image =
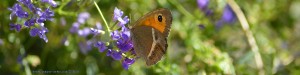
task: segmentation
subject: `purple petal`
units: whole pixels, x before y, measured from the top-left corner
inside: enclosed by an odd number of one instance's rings
[[[118,18],[119,23],[120,21],[119,26],[122,27],[129,22],[129,20],[128,16],[126,16],[122,19],[123,18]]]
[[[129,40],[122,39],[118,39],[116,43],[118,48],[119,48],[122,53],[127,52],[132,49],[133,45],[131,40],[127,39]]]
[[[115,60],[121,60],[122,58],[122,53],[120,52],[118,52],[114,50],[112,50],[112,52],[111,57]]]
[[[101,52],[102,52],[106,50],[108,48],[104,45],[106,44],[104,43],[100,41],[96,43],[95,42],[94,47],[97,47],[100,53]]]
[[[120,36],[117,30],[112,32],[111,33],[112,40],[117,40],[121,37]]]
[[[130,65],[134,63],[136,61],[133,59],[125,58],[122,63],[123,68],[127,70],[128,70]]]
[[[122,61],[122,65],[125,70],[128,70],[130,65],[123,62]]]
[[[40,29],[39,34],[38,34],[40,38],[44,40],[46,42],[48,42],[48,38],[47,38],[45,33],[49,32],[48,31],[48,29],[44,27]]]
[[[33,10],[34,12],[36,7],[31,3],[28,4],[25,5],[31,10],[29,11],[32,11],[33,13]]]
[[[119,19],[117,18],[121,18],[123,14],[123,11],[122,11],[116,7],[115,7],[114,11],[114,15],[113,20],[115,21]]]
[[[72,33],[77,33],[79,29],[80,24],[76,22],[72,24],[72,26],[69,31]]]
[[[92,31],[88,28],[85,28],[81,30],[78,30],[78,35],[81,36],[85,37],[89,35],[91,32]]]
[[[28,13],[26,11],[18,10],[19,11],[15,11],[16,15],[21,18],[27,18],[28,17]]]
[[[209,2],[209,0],[197,0],[198,7],[202,10],[207,9]]]
[[[229,5],[226,5],[226,7],[224,9],[222,17],[222,21],[226,22],[227,23],[231,23],[235,22],[236,16],[235,14]]]
[[[107,56],[111,56],[112,52],[111,48],[110,50],[109,48],[108,51],[106,55]]]
[[[18,31],[19,32],[20,31],[22,26],[19,24],[14,24],[10,23],[10,30],[14,30],[14,29]]]
[[[90,18],[90,14],[87,12],[83,12],[79,14],[77,21],[82,24],[86,22],[85,21],[89,18]]]
[[[38,33],[39,35],[39,29],[38,28],[34,28],[30,30],[30,36],[35,37],[33,36],[37,36]]]
[[[100,30],[102,30],[102,26],[100,22],[97,22],[96,24],[96,28]]]
[[[134,63],[136,61],[133,59],[125,58],[123,62],[130,65]]]
[[[27,27],[29,27],[34,25],[35,23],[35,19],[33,18],[28,20],[23,24]]]

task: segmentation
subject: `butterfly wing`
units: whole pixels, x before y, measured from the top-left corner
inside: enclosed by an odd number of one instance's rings
[[[167,46],[167,39],[170,29],[170,27],[172,20],[171,12],[167,9],[158,9],[147,14],[138,20],[131,29],[133,44],[134,45],[134,49],[138,56],[143,58],[146,60],[146,64],[148,65],[152,65],[157,63],[163,56],[166,52]]]

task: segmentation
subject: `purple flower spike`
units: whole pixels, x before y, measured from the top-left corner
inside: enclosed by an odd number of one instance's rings
[[[130,65],[131,65],[136,61],[133,59],[125,58],[122,63],[123,68],[127,70],[128,70]]]
[[[19,24],[14,24],[10,23],[10,30],[14,30],[14,29],[18,31],[19,32],[20,31],[22,26]]]
[[[122,27],[129,22],[129,20],[128,16],[126,16],[123,18],[122,19],[123,13],[124,12],[119,9],[115,7],[114,12],[113,22],[114,21],[118,21],[121,23],[117,24],[121,27]]]
[[[28,20],[23,24],[27,27],[29,27],[34,25],[35,23],[35,19],[33,18]]]
[[[82,24],[86,22],[85,21],[89,18],[90,18],[90,14],[87,12],[83,12],[79,14],[77,21]]]
[[[100,41],[96,43],[95,42],[94,47],[97,47],[100,53],[101,52],[102,52],[106,50],[108,48],[104,45],[106,44],[104,43]]]
[[[108,49],[107,56],[111,56],[114,60],[121,60],[122,58],[122,53],[120,52],[118,52],[114,50]]]

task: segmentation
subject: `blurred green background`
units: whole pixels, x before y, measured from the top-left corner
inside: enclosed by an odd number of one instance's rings
[[[175,75],[215,75],[224,74],[251,75],[262,74],[269,75],[273,74],[296,75],[300,74],[300,22],[300,0],[235,0],[235,2],[245,16],[249,24],[250,30],[243,29],[239,19],[236,19],[234,23],[224,24],[220,27],[216,27],[216,23],[222,16],[223,10],[230,0],[209,0],[209,4],[207,8],[213,11],[213,15],[207,15],[197,6],[197,0],[95,0],[99,6],[105,18],[111,26],[114,22],[112,20],[115,6],[125,12],[124,15],[128,15],[130,19],[130,25],[143,15],[153,10],[160,8],[167,8],[171,10],[173,18],[170,34],[168,38],[168,48],[167,53],[163,59],[155,65],[151,66],[146,66],[145,61],[141,59],[137,59],[135,63],[126,70],[122,68],[121,61],[116,61],[111,58],[106,56],[106,53],[101,53],[94,47],[89,52],[85,54],[80,51],[78,44],[86,39],[77,35],[70,34],[69,30],[77,19],[78,14],[82,12],[89,12],[91,17],[83,27],[93,27],[97,21],[104,25],[103,21],[100,16],[92,0],[57,0],[58,7],[52,8],[55,13],[54,20],[44,22],[49,31],[46,35],[50,41],[46,43],[38,37],[29,37],[29,29],[24,28],[19,32],[9,29],[9,14],[12,12],[7,9],[18,2],[14,0],[5,0],[0,2],[0,74],[48,74],[46,73],[33,73],[36,71],[72,71],[72,73],[57,73],[60,74],[71,74],[80,75],[84,74],[97,75],[129,75],[133,74],[138,75],[148,74]],[[259,52],[255,52],[252,45],[248,42],[247,32],[251,32]],[[65,25],[62,24],[62,20],[66,21]],[[19,24],[23,21],[17,21]],[[258,63],[260,61],[263,63]]]

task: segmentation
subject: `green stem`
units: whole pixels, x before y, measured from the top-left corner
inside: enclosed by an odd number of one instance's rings
[[[94,3],[100,15],[103,20],[107,30],[107,32],[109,32],[111,31],[107,23],[107,22],[104,17],[99,7],[95,1],[94,2]],[[108,34],[109,34],[110,33],[108,33]]]

